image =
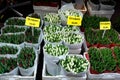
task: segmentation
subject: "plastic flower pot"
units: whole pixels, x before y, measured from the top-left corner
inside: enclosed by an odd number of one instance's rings
[[[28,76],[33,75],[37,61],[38,56],[37,51],[35,48],[31,47],[27,47],[23,46],[21,50],[19,55],[18,56],[18,60],[17,58],[18,62],[19,67],[18,65],[20,72],[20,74],[24,76]]]
[[[117,3],[113,0],[110,0],[106,1],[101,1],[100,6],[100,10],[113,10],[116,4]]]
[[[80,55],[75,55],[71,54],[67,56],[66,57],[64,60],[60,60],[60,63],[59,64],[61,68],[61,75],[72,76],[82,77],[83,76],[87,73],[89,64],[89,62],[84,58]],[[83,61],[83,63],[80,62]],[[77,63],[78,60],[78,65]],[[78,66],[79,64],[79,68]],[[70,61],[70,59],[71,59],[71,60]],[[75,61],[75,59],[76,59],[76,60]],[[77,65],[76,66],[76,64],[77,64]]]
[[[68,55],[69,51],[68,47],[62,44],[55,44],[57,45],[53,44],[48,44],[50,43],[46,44],[45,45],[43,48],[43,50],[45,58],[46,61],[50,61],[56,63],[60,60],[62,59],[66,59],[64,58]]]

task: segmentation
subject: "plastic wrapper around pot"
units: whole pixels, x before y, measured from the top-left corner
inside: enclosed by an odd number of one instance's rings
[[[83,18],[83,13],[79,10],[75,9],[72,3],[69,4],[64,5],[61,7],[62,8],[58,10],[58,14],[60,15],[62,23],[62,25],[65,25],[63,26],[67,25],[67,19],[64,14],[61,13],[64,12],[67,10],[71,10],[77,12],[79,15],[80,16]],[[71,16],[71,15],[70,14],[70,16]]]
[[[29,76],[33,75],[34,72],[37,65],[38,55],[37,51],[34,47],[35,55],[36,57],[34,61],[34,65],[33,66],[26,69],[23,68],[19,66],[18,67],[21,75],[25,76]],[[22,47],[24,47],[23,45]],[[27,47],[29,47],[28,45]]]
[[[46,65],[46,69],[49,74],[53,76],[59,75],[60,73],[60,66],[53,62],[49,60],[46,61],[46,59],[44,64]]]
[[[45,61],[50,61],[56,63],[60,60],[63,59],[67,58],[65,57],[69,54],[69,50],[68,48],[68,52],[62,55],[58,56],[54,56],[47,53],[44,48],[45,47],[44,45],[43,50]],[[51,44],[54,46],[55,46],[55,44]]]
[[[62,55],[58,56],[53,56],[49,54],[46,52],[45,51],[44,47],[43,49],[45,61],[50,61],[56,63],[60,60],[63,59],[67,58],[65,57],[70,53],[68,52]]]
[[[64,69],[60,64],[57,65],[59,65],[61,70],[60,73],[62,75],[70,76],[81,77],[85,76],[88,71],[88,67],[86,71],[78,73],[69,72]],[[67,56],[75,56],[73,55],[80,57],[81,58],[85,58],[81,55],[71,54]]]
[[[15,68],[11,71],[7,73],[0,74],[0,76],[12,76],[10,75],[14,76],[12,75],[18,75],[19,74],[18,67]]]

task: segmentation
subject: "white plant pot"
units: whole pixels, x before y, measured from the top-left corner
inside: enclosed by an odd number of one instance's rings
[[[49,60],[47,61],[45,60],[46,69],[49,74],[53,76],[59,75],[60,73],[60,67],[55,63]]]
[[[63,44],[69,47],[69,49],[74,49],[72,50],[79,49],[82,47],[84,40],[84,36],[80,33],[79,33],[82,37],[82,41],[80,43],[70,44],[64,41]],[[77,32],[76,34],[78,34]]]
[[[33,75],[34,69],[35,71],[35,66],[31,67],[27,69],[25,69],[21,67],[20,68],[19,66],[20,74],[24,76],[28,76]]]
[[[43,49],[45,61],[50,61],[56,63],[60,60],[63,59],[65,59],[68,54],[69,53],[62,54],[64,55],[57,56],[53,56],[49,54],[46,52],[45,51],[43,47]]]
[[[102,3],[100,3],[100,10],[113,10],[115,6],[116,5],[106,5]],[[115,3],[114,0],[113,2]]]
[[[34,47],[35,55],[36,57],[34,61],[34,65],[33,66],[26,69],[22,68],[23,67],[18,66],[19,70],[21,75],[25,76],[29,76],[33,75],[35,70],[38,58],[38,54],[36,49]],[[23,45],[20,47],[25,47]],[[29,45],[28,47],[30,47]],[[19,63],[17,64],[19,65]]]
[[[92,9],[93,10],[94,10],[98,11],[100,7],[99,3],[98,5],[93,3],[93,2],[90,1],[92,0],[89,0],[89,3]]]
[[[18,69],[18,67],[17,67],[11,71],[7,73],[0,74],[0,76],[5,76],[14,75],[18,75],[19,74]]]
[[[59,63],[61,69],[60,74],[63,75],[70,76],[81,77],[85,76],[88,71],[88,68],[86,71],[75,74],[76,73],[66,71]],[[67,56],[71,56],[75,55],[81,58],[85,58],[81,55],[71,54]]]
[[[43,33],[41,29],[37,29],[40,30],[40,35],[39,36],[38,41],[39,42],[35,43],[24,42],[24,45],[34,47],[36,49],[38,49],[43,39]]]

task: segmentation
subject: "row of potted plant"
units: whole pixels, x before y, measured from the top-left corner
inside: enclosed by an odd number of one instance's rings
[[[101,37],[103,36],[103,31],[99,30],[98,31],[94,31],[90,28],[86,28],[85,31],[85,35],[87,43],[88,48],[89,47],[91,46],[95,46],[99,47],[103,46],[106,47],[104,46],[109,47],[111,47],[116,45],[120,45],[120,41],[119,34],[116,30],[113,29],[107,30],[104,36],[105,37]]]
[[[32,35],[32,28],[30,27],[29,29],[28,27],[24,33],[18,33],[20,34],[15,33],[9,34],[1,34],[0,37],[0,42],[7,43],[17,44],[21,44],[21,43],[25,42],[33,44],[37,44],[41,42],[42,38],[42,36],[41,38],[42,33],[40,29],[34,28],[34,33],[33,31],[34,35]],[[7,30],[11,32],[19,30],[17,27],[15,30],[11,27],[9,29],[11,30]]]
[[[34,64],[35,66],[36,57],[37,59],[37,54],[35,49],[31,47],[22,47],[24,48],[20,49],[20,51],[18,55],[16,56],[18,57],[0,57],[0,62],[1,60],[0,66],[1,70],[0,68],[0,74],[3,75],[8,75],[6,74],[10,75],[9,74],[13,75],[17,75],[18,74],[18,70],[14,70],[19,66],[19,68],[21,75],[32,75],[34,71],[35,67]],[[8,54],[4,52],[7,52],[5,51],[10,51],[10,52],[7,53],[11,54],[10,53],[12,54],[13,52],[16,53],[14,49],[14,52],[12,49],[13,49],[14,48],[8,48],[8,46],[6,47],[2,46],[4,47],[1,47],[5,49],[1,50],[1,54]],[[12,53],[11,51],[12,50]]]
[[[45,27],[43,30],[44,32],[44,38],[45,42],[56,43],[63,43],[68,46],[70,47],[68,48],[75,49],[81,48],[82,44],[84,40],[84,38],[82,34],[80,33],[78,32],[80,32],[79,28],[75,27],[69,26],[62,27],[57,25],[51,25],[53,24],[46,26]]]
[[[89,48],[88,52],[89,53],[85,54],[87,59],[89,60],[90,64],[90,68],[89,71],[90,69],[90,74],[95,74],[110,73],[119,73],[120,68],[119,64],[120,66],[119,59],[119,55],[120,47],[118,46],[116,46],[112,48],[104,48],[106,47],[99,48],[93,47]]]

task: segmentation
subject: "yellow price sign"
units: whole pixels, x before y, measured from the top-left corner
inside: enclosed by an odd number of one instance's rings
[[[39,27],[40,23],[40,19],[36,18],[28,17],[26,17],[25,25],[28,26],[35,27]]]
[[[109,21],[102,21],[104,22],[100,22],[100,30],[107,30],[111,29],[111,22]]]
[[[81,26],[82,21],[82,17],[69,16],[68,15],[67,24],[67,25],[80,26]]]

